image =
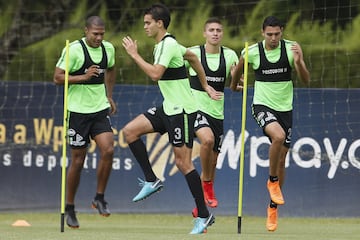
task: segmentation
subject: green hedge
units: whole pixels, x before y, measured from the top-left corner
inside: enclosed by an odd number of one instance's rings
[[[298,41],[303,48],[305,61],[311,74],[311,82],[310,87],[319,88],[360,88],[360,50],[358,42],[360,38],[360,14],[343,28],[334,27],[334,23],[330,20],[324,25],[311,20],[301,19],[300,13],[294,13],[289,17],[284,34],[284,38]],[[3,79],[5,80],[52,81],[54,68],[67,39],[72,41],[82,37],[82,26],[72,26],[74,27],[61,32],[56,35],[25,48],[14,58],[9,66]],[[117,50],[116,65],[118,72],[116,81],[120,84],[153,84],[151,80],[136,66],[124,50],[121,44],[121,40],[126,34],[138,40],[139,53],[148,61],[152,62],[152,53],[155,42],[144,35],[142,18],[140,18],[124,32],[111,32],[111,29],[107,29],[106,38],[114,44]],[[270,1],[262,0],[250,11],[246,14],[245,21],[239,25],[228,24],[225,17],[223,22],[225,33],[223,42],[225,46],[232,48],[239,54],[247,40],[250,44],[262,40],[261,31],[261,26],[264,16],[264,11],[268,14],[276,13],[278,6]],[[205,43],[202,34],[204,21],[209,17],[214,6],[210,4],[201,5],[197,8],[192,8],[187,11],[174,11],[169,29],[185,47]],[[79,5],[79,9],[75,9],[71,18],[73,22],[79,22],[82,14],[87,14],[79,10],[85,6]],[[106,19],[106,10],[102,7],[100,15]],[[295,79],[295,86],[303,86]],[[251,85],[251,74],[248,81]]]

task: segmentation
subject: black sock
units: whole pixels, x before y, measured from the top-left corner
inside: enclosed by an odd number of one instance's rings
[[[277,208],[277,204],[271,200],[270,201],[270,206],[269,204],[270,208]]]
[[[96,193],[95,200],[102,200],[103,202],[104,198],[104,194],[102,193]]]
[[[198,210],[198,216],[202,218],[208,217],[209,216],[209,212],[205,204],[205,202],[202,188],[201,181],[200,177],[197,171],[194,168],[194,170],[185,175],[186,180],[188,185],[196,204],[196,206]]]
[[[269,176],[269,180],[272,182],[278,181],[278,179],[279,181],[278,176]]]
[[[133,154],[137,160],[145,176],[145,180],[148,182],[153,182],[156,180],[156,176],[153,171],[149,160],[145,145],[141,139],[139,139],[129,144],[129,147]]]
[[[66,204],[65,209],[65,211],[74,211],[75,208],[74,204]]]

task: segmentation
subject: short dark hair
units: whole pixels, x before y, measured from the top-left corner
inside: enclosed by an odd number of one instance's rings
[[[167,29],[169,25],[171,20],[170,16],[170,12],[168,8],[163,4],[159,3],[155,4],[154,4],[150,7],[146,9],[144,14],[147,15],[147,14],[152,15],[152,17],[155,21],[162,20],[163,22],[164,28]]]
[[[204,25],[206,25],[210,23],[215,23],[222,24],[221,20],[217,17],[211,17],[207,19]]]
[[[88,17],[86,21],[85,26],[89,28],[90,27],[93,25],[99,26],[101,27],[105,27],[105,24],[103,20],[98,16],[91,16],[89,17]]]
[[[206,30],[207,23],[208,24],[213,23],[217,23],[221,25],[222,25],[221,20],[217,17],[211,17],[207,19],[204,25],[204,30]]]
[[[266,27],[269,26],[274,27],[279,26],[281,28],[285,27],[284,26],[283,22],[279,20],[279,19],[274,16],[269,16],[265,18],[263,24],[262,28],[264,31]]]

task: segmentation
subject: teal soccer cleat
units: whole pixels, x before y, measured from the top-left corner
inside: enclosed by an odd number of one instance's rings
[[[206,233],[207,229],[207,227],[212,225],[215,221],[215,218],[212,213],[208,216],[210,217],[204,218],[197,217],[194,221],[194,226],[190,234],[199,234]]]
[[[140,192],[133,198],[133,202],[137,202],[142,200],[159,191],[162,190],[163,186],[163,182],[158,179],[155,180],[157,181],[151,182],[147,182],[139,178],[138,177],[139,182],[139,186],[142,186],[142,188]]]

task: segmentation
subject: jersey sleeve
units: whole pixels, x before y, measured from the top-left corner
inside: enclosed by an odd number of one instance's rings
[[[292,68],[294,67],[294,62],[293,53],[291,49],[291,46],[296,43],[295,41],[287,40],[284,39],[285,43],[285,44],[287,55],[289,62],[289,63]]]
[[[73,41],[75,42],[70,43],[69,48],[69,64],[68,68],[70,72],[73,70],[77,70],[78,65],[80,65],[83,60],[84,57],[83,56],[82,49],[80,49],[78,41]],[[61,56],[58,61],[56,65],[56,67],[66,70],[66,48],[64,47],[62,51]]]
[[[173,41],[166,41],[167,39],[165,40],[164,40],[160,43],[159,44],[158,48],[155,53],[155,60],[154,64],[158,64],[163,66],[166,68],[168,68],[171,61],[173,57],[176,53],[176,49],[177,50],[179,46],[178,46],[177,42]]]
[[[184,46],[180,44],[179,43],[179,47],[182,54],[184,56],[187,50],[188,49]]]
[[[65,63],[66,59],[65,61],[66,50],[64,47],[63,50],[62,50],[60,58],[59,57],[57,64],[56,62],[56,67],[60,68],[61,69],[65,70]]]
[[[227,67],[226,72],[228,78],[229,74],[230,76],[231,66],[238,63],[239,61],[239,59],[235,51],[230,49],[227,50],[229,51],[226,55],[226,66],[227,64],[226,69]]]

